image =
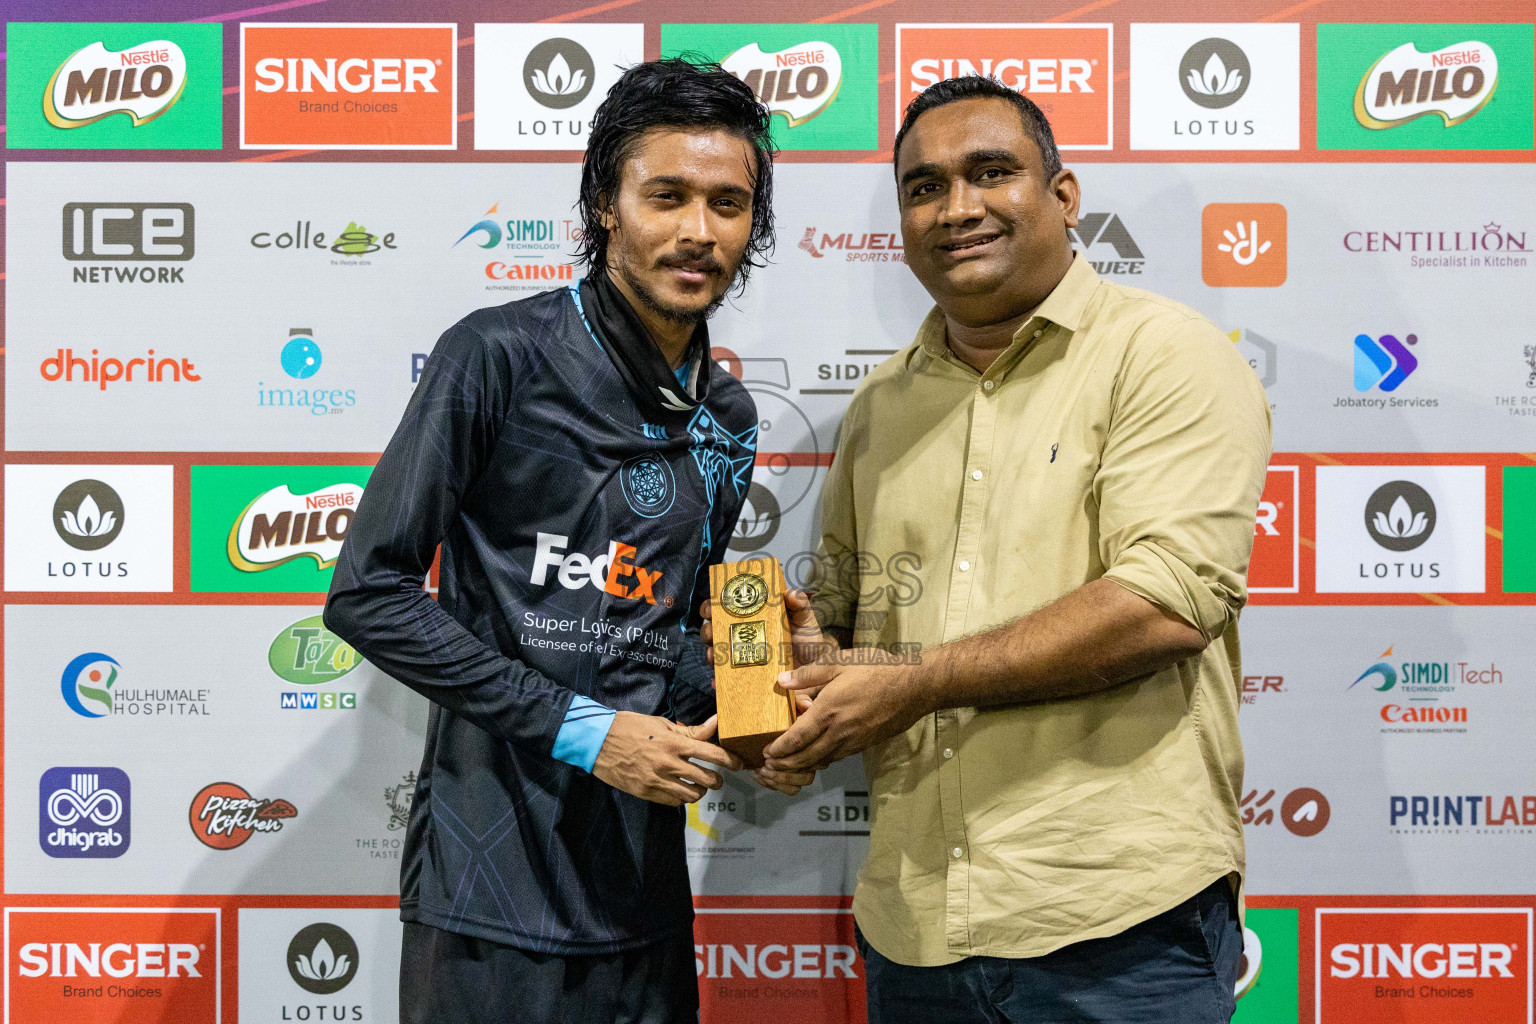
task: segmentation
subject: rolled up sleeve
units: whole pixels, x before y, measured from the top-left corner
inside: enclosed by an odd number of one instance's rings
[[[1099,527],[1099,554],[1107,578],[1185,620],[1210,641],[1223,634],[1246,602],[1246,575],[1253,542],[1255,514],[1271,450],[1271,423],[1268,401],[1256,377],[1224,335],[1204,319],[1170,312],[1143,325],[1127,349],[1116,385],[1112,414],[1094,487]]]

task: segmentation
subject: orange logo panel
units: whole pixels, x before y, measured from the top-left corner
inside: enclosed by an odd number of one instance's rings
[[[247,23],[242,25],[241,148],[454,148],[456,144],[456,25],[312,25]]]
[[[1297,512],[1299,468],[1292,466],[1273,466],[1268,469],[1256,516],[1253,549],[1248,572],[1248,586],[1251,591],[1266,592],[1296,592],[1299,588]]]
[[[7,1020],[12,1024],[158,1024],[169,1021],[218,1021],[219,917],[214,910],[79,911],[63,910],[25,910],[7,909]]]
[[[1205,284],[1214,287],[1275,287],[1284,283],[1287,276],[1287,211],[1281,203],[1216,203],[1205,206],[1202,215],[1202,274]]]
[[[973,74],[991,77],[1023,93],[1041,107],[1051,124],[1058,146],[1069,148],[1112,148],[1112,46],[1110,25],[897,25],[896,119],[898,126],[910,102],[927,87],[945,79]]]
[[[1317,1021],[1382,1024],[1412,1020],[1416,1024],[1525,1024],[1532,1018],[1529,993],[1531,917],[1530,909],[1451,910],[1440,912],[1427,910],[1350,912],[1320,908],[1317,912]]]
[[[729,1021],[733,1024],[777,1024],[864,1019],[867,1011],[862,965],[854,945],[853,916],[846,912],[762,913],[736,910],[700,912],[695,922],[695,962],[703,1020]]]

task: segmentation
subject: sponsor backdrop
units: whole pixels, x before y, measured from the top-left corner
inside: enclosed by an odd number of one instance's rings
[[[1536,285],[1532,18],[1527,5],[1491,0],[1394,8],[1390,25],[1361,0],[1041,3],[799,0],[743,23],[730,5],[532,0],[517,7],[462,0],[422,12],[397,0],[299,0],[245,8],[224,0],[145,0],[126,24],[119,4],[32,4],[5,33],[3,622],[3,995],[8,1022],[395,1021],[398,857],[419,764],[427,706],[324,629],[319,608],[358,499],[440,332],[465,313],[575,281],[573,201],[592,114],[623,66],[667,53],[718,59],[770,105],[779,146],[776,256],[713,324],[714,354],[755,395],[762,445],[731,552],[777,554],[793,582],[814,585],[818,495],[848,398],[871,369],[906,345],[930,303],[905,267],[889,157],[901,111],[928,84],[958,74],[985,73],[1029,95],[1049,113],[1085,196],[1072,241],[1103,277],[1188,302],[1225,330],[1269,392],[1277,449],[1255,522],[1242,685],[1249,908],[1239,1022],[1531,1022],[1536,796],[1529,739],[1536,722],[1536,346],[1518,304]],[[697,905],[696,960],[706,1022],[861,1022],[865,1006],[849,903],[872,817],[856,760],[837,765],[792,801],[736,778],[685,813]],[[893,550],[868,565],[903,600],[921,591],[927,567]]]

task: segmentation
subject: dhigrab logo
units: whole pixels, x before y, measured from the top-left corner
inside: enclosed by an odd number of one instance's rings
[[[539,532],[537,536],[535,558],[529,581],[537,587],[550,584],[549,575],[552,569],[560,585],[567,590],[576,590],[589,586],[612,595],[633,600],[643,600],[652,605],[658,603],[653,589],[663,575],[662,571],[651,571],[630,561],[637,552],[636,546],[610,540],[606,554],[593,557],[577,552],[567,552],[568,536]]]

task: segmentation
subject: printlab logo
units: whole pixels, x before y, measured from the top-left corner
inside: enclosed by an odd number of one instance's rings
[[[318,995],[329,995],[344,989],[356,976],[359,959],[358,945],[348,932],[333,924],[321,922],[309,925],[295,934],[287,949],[286,961],[291,979],[307,992]]]
[[[1119,258],[1115,260],[1088,260],[1098,274],[1123,274],[1138,275],[1143,272],[1145,261],[1143,253],[1117,213],[1080,213],[1077,227],[1068,229],[1069,237],[1086,251],[1098,247],[1101,255],[1107,246]]]
[[[102,718],[114,712],[112,688],[118,679],[119,662],[107,655],[97,652],[88,652],[73,658],[64,669],[61,682],[63,699],[72,712],[86,718]],[[105,710],[93,710],[94,706]]]
[[[1209,109],[1222,109],[1233,105],[1247,92],[1252,76],[1250,62],[1242,49],[1227,39],[1209,38],[1196,43],[1186,51],[1179,65],[1179,80],[1185,95],[1199,106]]]
[[[113,858],[122,856],[130,845],[130,780],[124,771],[109,767],[55,767],[44,772],[39,785],[39,841],[44,852],[55,858]]]
[[[1417,484],[1407,480],[1396,480],[1383,485],[1374,491],[1367,502],[1364,511],[1366,527],[1375,542],[1390,551],[1402,552],[1416,549],[1428,540],[1434,531],[1436,520],[1435,504],[1428,492]]]
[[[1326,797],[1319,790],[1308,787],[1300,787],[1287,794],[1282,800],[1279,807],[1280,823],[1293,834],[1305,838],[1317,835],[1327,826],[1331,816],[1331,807]],[[1247,792],[1241,802],[1243,825],[1262,826],[1274,822],[1276,808],[1270,805],[1276,793],[1273,788],[1261,796],[1256,789]]]
[[[100,480],[86,479],[74,482],[60,492],[53,506],[53,523],[58,536],[69,546],[81,551],[95,551],[106,547],[116,540],[122,529],[125,518],[124,505],[116,490]]]
[[[558,37],[545,40],[531,50],[523,65],[523,80],[529,94],[540,104],[551,109],[564,110],[577,105],[589,95],[596,80],[594,62],[589,52],[574,40]]]
[[[653,453],[646,453],[632,458],[622,464],[619,473],[623,494],[631,510],[644,518],[658,518],[670,510],[675,498],[675,482],[671,469],[664,460]]]
[[[298,817],[297,807],[285,799],[254,798],[240,786],[226,782],[216,782],[205,787],[194,797],[189,809],[189,821],[192,832],[200,842],[213,849],[229,850],[244,844],[255,833],[276,833],[282,829],[284,820]]]
[[[1278,287],[1287,279],[1287,210],[1281,203],[1213,203],[1205,206],[1202,212],[1202,278],[1209,287]]]

